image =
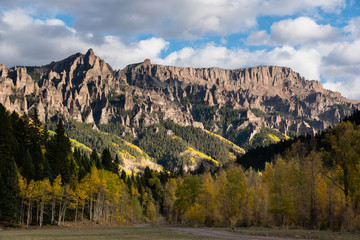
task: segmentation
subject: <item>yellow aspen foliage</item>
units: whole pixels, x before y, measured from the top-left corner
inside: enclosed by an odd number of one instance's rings
[[[155,204],[153,199],[149,199],[148,203],[147,201],[146,211],[145,215],[147,219],[151,222],[156,222],[158,217],[157,214],[158,212]]]
[[[204,216],[205,217],[201,216],[199,219],[207,225],[211,226],[220,221],[220,216],[218,207],[218,203],[216,197],[217,193],[217,189],[215,187],[215,183],[210,173],[207,173],[201,176],[201,187],[199,195],[199,203],[201,208],[201,212]]]
[[[187,175],[182,183],[178,185],[178,187],[176,191],[176,199],[174,205],[175,208],[180,216],[186,216],[186,214],[185,214],[192,205],[196,202],[200,189],[200,181],[198,177],[188,174],[190,175]]]
[[[19,191],[20,189],[19,194],[21,198],[24,198],[26,194],[27,184],[27,180],[19,173],[18,172],[18,177]]]
[[[293,199],[294,190],[290,188],[289,184],[289,170],[288,166],[285,161],[279,158],[273,168],[268,164],[265,169],[264,176],[264,180],[266,184],[268,189],[269,211],[273,216],[275,224],[285,225],[289,224],[292,220],[293,214],[295,210]]]
[[[25,203],[27,206],[27,227],[29,227],[32,221],[32,209],[33,205],[36,200],[37,194],[38,196],[36,182],[33,180],[31,180],[27,187],[25,195]]]
[[[203,207],[199,203],[195,202],[193,205],[189,206],[190,207],[186,210],[186,214],[187,218],[196,223],[204,223],[205,221],[206,214],[202,211]]]
[[[243,221],[243,225],[248,226],[257,226],[263,223],[266,217],[266,203],[264,187],[262,181],[262,175],[260,172],[249,169],[246,173],[246,183],[247,187],[246,190],[246,195],[242,209]]]
[[[38,192],[38,200],[40,204],[40,214],[39,223],[41,229],[43,223],[43,219],[45,204],[46,204],[50,201],[51,197],[51,185],[49,179],[48,180],[47,178],[37,182]]]
[[[54,181],[52,185],[52,191],[53,197],[56,197],[54,198],[58,199],[62,196],[63,192],[61,177],[59,174]]]
[[[175,193],[176,193],[177,183],[176,179],[172,178],[165,183],[163,195],[164,209],[165,219],[166,217],[167,222],[172,223],[176,221],[176,212],[174,208],[174,203],[176,198]]]
[[[217,178],[216,184],[219,190],[217,196],[219,203],[220,209],[219,207],[220,214],[225,225],[230,225],[230,220],[231,218],[234,225],[240,224],[242,218],[241,213],[241,206],[246,194],[246,185],[245,176],[242,168],[235,166],[231,166],[225,171],[220,172],[218,179]]]

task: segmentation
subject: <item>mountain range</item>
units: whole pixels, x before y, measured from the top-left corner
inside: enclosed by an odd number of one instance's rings
[[[77,53],[63,60],[39,67],[33,66],[7,68],[0,64],[0,101],[7,109],[30,114],[36,107],[41,121],[51,123],[60,118],[67,122],[69,136],[79,143],[91,148],[111,147],[114,154],[118,154],[123,160],[123,167],[129,171],[150,165],[155,168],[160,164],[169,168],[175,168],[185,164],[192,171],[202,162],[211,165],[223,164],[234,159],[249,149],[304,134],[314,135],[317,131],[326,129],[350,114],[360,106],[360,102],[347,99],[339,93],[324,89],[320,82],[313,80],[306,80],[298,73],[287,67],[271,66],[263,66],[235,69],[178,67],[153,64],[148,58],[143,62],[129,65],[121,70],[115,70],[102,59],[94,54],[93,50],[89,49],[86,54]],[[159,144],[164,140],[168,146],[154,146],[150,144],[152,138]],[[111,146],[99,144],[112,135]],[[88,134],[92,131],[93,140],[89,141],[79,135]],[[218,150],[214,140],[223,143]],[[162,153],[160,148],[172,148]],[[208,138],[203,145],[199,140]],[[94,144],[94,137],[99,140]]]

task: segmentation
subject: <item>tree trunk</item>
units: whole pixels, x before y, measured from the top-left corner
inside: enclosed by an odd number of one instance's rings
[[[40,223],[39,224],[41,229],[43,221],[44,206],[44,202],[41,202],[40,207]]]
[[[91,191],[90,201],[90,205],[89,216],[89,220],[92,221],[92,217],[93,213],[92,214],[93,208],[93,194]]]
[[[23,225],[24,221],[24,213],[25,215],[24,210],[24,199],[22,196],[21,207],[21,212],[20,225]]]
[[[51,216],[51,225],[54,224],[56,205],[56,198],[54,198],[52,202],[52,208],[51,213],[52,211]]]
[[[346,207],[350,206],[349,205],[349,196],[348,198],[349,192],[349,178],[348,169],[346,164],[343,164],[343,168],[344,180],[344,192],[346,203]]]
[[[82,207],[82,214],[81,219],[83,222],[84,216],[84,207],[85,203]]]
[[[78,206],[78,200],[76,203],[75,217],[75,222],[77,222]]]
[[[36,220],[38,224],[39,222],[40,208],[40,203],[37,203],[36,214]]]
[[[61,224],[62,210],[62,200],[61,200],[59,205],[59,209],[58,222],[58,226],[62,225]]]
[[[312,169],[311,176],[312,180],[311,185],[311,199],[310,216],[310,224],[313,229],[316,225],[317,219],[316,199],[316,186],[315,181],[316,175],[314,172],[314,164],[312,160],[311,165],[311,171]]]
[[[27,219],[27,227],[29,227],[31,222],[31,200],[30,198],[28,206]]]
[[[66,202],[65,204],[64,202],[64,209],[62,218],[63,220],[63,224],[64,226],[65,217],[67,206]]]

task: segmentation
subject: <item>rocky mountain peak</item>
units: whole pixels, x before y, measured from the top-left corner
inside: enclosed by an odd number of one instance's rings
[[[88,52],[87,50],[86,56],[95,56],[94,52],[92,48],[90,48],[89,50],[88,48]]]
[[[143,63],[145,65],[151,65],[151,63],[150,59],[145,59]]]

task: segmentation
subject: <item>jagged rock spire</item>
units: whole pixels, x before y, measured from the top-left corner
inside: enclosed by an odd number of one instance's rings
[[[87,51],[86,56],[91,56],[95,55],[93,49],[91,48]]]

